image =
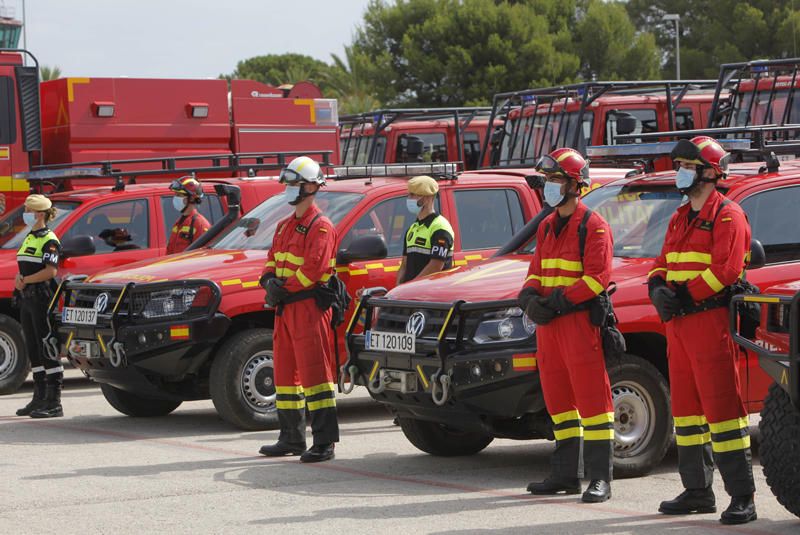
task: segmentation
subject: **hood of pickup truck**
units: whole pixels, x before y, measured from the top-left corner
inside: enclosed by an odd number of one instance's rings
[[[89,278],[87,282],[104,283],[118,283],[137,282],[142,283],[194,279],[210,280],[216,283],[224,290],[229,287],[243,288],[256,287],[267,258],[267,251],[257,250],[225,250],[199,249],[157,259],[138,262],[124,267],[100,272]]]
[[[476,302],[516,298],[524,282],[532,255],[522,255],[514,254],[492,259],[473,266],[451,270],[439,273],[398,286],[387,295],[393,299],[420,301],[449,302],[462,299],[468,302]],[[612,280],[620,286],[632,281],[635,286],[640,278],[644,283],[652,259],[614,258]]]

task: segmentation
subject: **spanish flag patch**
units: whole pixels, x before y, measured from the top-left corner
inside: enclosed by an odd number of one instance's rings
[[[537,368],[537,360],[533,353],[527,353],[525,354],[517,354],[513,355],[512,366],[514,371],[535,371]]]
[[[189,339],[190,335],[190,330],[188,325],[178,325],[170,327],[170,338],[173,340],[180,340]]]

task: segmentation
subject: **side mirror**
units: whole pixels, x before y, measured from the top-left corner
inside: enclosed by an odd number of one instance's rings
[[[421,156],[423,153],[425,148],[424,143],[420,138],[412,136],[407,137],[406,150],[407,155],[411,158],[415,158]]]
[[[375,260],[385,258],[388,254],[388,250],[387,245],[383,237],[374,235],[369,235],[357,238],[352,242],[348,248],[338,252],[336,260],[337,264],[348,264],[355,261]]]
[[[631,114],[623,112],[619,112],[616,116],[616,135],[625,135],[633,133],[636,129],[638,124],[637,118]]]
[[[763,267],[766,263],[766,256],[764,248],[760,241],[752,238],[751,243],[751,257],[747,269],[757,269]]]
[[[61,246],[62,252],[62,256],[67,257],[77,257],[95,255],[96,249],[93,237],[88,235],[77,235],[62,242]]]

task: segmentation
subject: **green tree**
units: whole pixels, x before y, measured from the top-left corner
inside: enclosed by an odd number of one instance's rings
[[[283,84],[290,84],[305,80],[320,84],[324,92],[326,88],[322,87],[329,65],[324,62],[303,54],[288,53],[286,54],[271,54],[254,57],[238,62],[235,70],[230,75],[223,75],[219,77],[227,79],[250,79],[277,86]]]
[[[662,20],[665,14],[680,14],[680,32],[681,77],[686,78],[716,78],[719,72],[719,64],[766,58],[797,57],[800,53],[800,10],[793,9],[795,1],[786,0],[630,0],[626,5],[634,25],[641,30],[651,31],[655,36],[657,46],[663,50],[662,62],[663,76],[672,78],[675,74],[675,22]]]
[[[369,58],[364,54],[357,51],[351,46],[346,46],[344,58],[335,54],[331,55],[333,64],[325,74],[325,82],[331,91],[331,95],[339,99],[339,108],[341,113],[348,114],[363,112],[381,107],[380,101],[375,97],[372,79],[372,69]]]
[[[40,68],[40,76],[42,81],[54,80],[60,78],[62,74],[60,67],[56,66],[51,67],[43,64]]]

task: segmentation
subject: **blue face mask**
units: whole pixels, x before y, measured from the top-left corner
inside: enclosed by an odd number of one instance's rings
[[[560,205],[564,199],[564,194],[561,192],[562,184],[551,182],[545,182],[543,194],[545,202],[550,206],[554,208]]]
[[[406,199],[406,204],[407,208],[410,213],[415,215],[419,213],[420,207],[418,204],[418,200],[410,199]]]
[[[678,169],[675,178],[675,182],[676,186],[680,192],[684,193],[691,188],[694,183],[697,176],[697,171],[682,167]]]
[[[32,212],[24,212],[23,215],[23,220],[24,224],[31,227],[35,224],[36,220],[36,214]]]
[[[288,200],[287,202],[290,204],[298,204],[294,201],[296,201],[300,194],[301,190],[300,186],[287,185],[285,190],[285,194]]]
[[[174,196],[172,200],[174,209],[178,211],[180,211],[179,212],[183,210],[186,205],[185,205],[184,197]]]

